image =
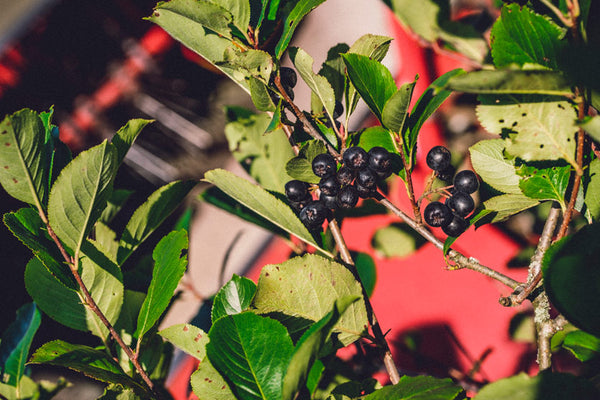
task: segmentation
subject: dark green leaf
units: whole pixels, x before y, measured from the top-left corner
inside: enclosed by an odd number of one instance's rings
[[[211,318],[213,323],[220,318],[229,315],[238,314],[248,309],[252,302],[256,289],[254,282],[247,278],[234,274],[231,280],[220,289],[215,296],[211,313]]]
[[[153,252],[153,258],[155,262],[152,278],[145,300],[138,316],[137,328],[133,336],[138,338],[144,335],[155,324],[166,309],[169,304],[177,286],[184,273],[187,266],[187,253],[188,243],[187,232],[184,230],[171,232],[159,242]]]
[[[428,376],[417,376],[413,377],[407,376],[402,376],[397,384],[385,387],[376,391],[365,397],[365,400],[388,400],[392,399],[397,400],[452,400],[464,390],[461,387],[454,384],[450,378],[440,379]]]
[[[331,391],[331,395],[335,395],[332,397],[328,397],[328,400],[339,400],[337,399],[345,400],[348,398],[360,398],[370,394],[381,388],[381,384],[376,380],[372,378],[368,378],[362,381],[349,381],[341,384],[337,386]]]
[[[377,279],[377,271],[375,263],[373,259],[370,255],[366,253],[361,252],[356,254],[353,254],[353,258],[355,263],[356,268],[363,286],[366,292],[369,297],[373,294]]]
[[[159,335],[177,347],[193,357],[201,361],[203,360],[206,354],[206,344],[208,343],[209,339],[208,335],[201,329],[191,324],[177,324],[179,325],[174,325],[159,332]]]
[[[326,0],[299,0],[287,16],[283,22],[283,33],[275,48],[275,56],[280,59],[290,42],[293,34],[298,25],[306,15]]]
[[[595,141],[600,142],[600,116],[595,116],[585,119],[582,123],[581,121],[581,126]]]
[[[554,167],[539,169],[532,166],[521,165],[516,172],[522,177],[519,186],[523,194],[533,199],[540,200],[554,200],[558,202],[563,209],[566,209],[565,196],[571,173],[571,168],[569,165],[560,167]]]
[[[600,336],[600,262],[600,224],[585,225],[578,232],[555,243],[549,248],[544,257],[543,262],[544,285],[552,303],[570,322],[593,335]]]
[[[110,142],[117,148],[117,163],[120,164],[123,160],[139,134],[145,126],[154,121],[153,120],[137,119],[132,119],[125,125],[119,129]]]
[[[408,110],[412,96],[413,90],[416,83],[416,78],[415,81],[403,84],[398,91],[391,96],[385,104],[382,114],[382,124],[393,132],[398,133],[402,132],[404,124],[408,114]]]
[[[594,159],[589,165],[588,173],[589,179],[585,192],[585,203],[594,221],[600,220],[600,159]]]
[[[583,331],[578,330],[568,333],[563,342],[562,346],[567,349],[578,359],[583,362],[585,362],[597,357],[600,352],[600,339]]]
[[[106,207],[103,211],[99,219],[99,221],[107,224],[111,222],[112,220],[117,214],[134,191],[123,189],[117,189],[112,192],[111,195],[107,201]]]
[[[160,225],[181,203],[197,182],[193,181],[174,181],[158,189],[149,196],[148,200],[137,209],[127,224],[120,240],[117,259],[119,266],[134,252],[136,248],[150,236]]]
[[[294,349],[292,342],[285,328],[278,322],[269,318],[259,316],[250,312],[222,317],[214,323],[209,333],[210,341],[207,345],[207,353],[211,362],[218,371],[228,379],[231,389],[238,399],[255,399],[278,400],[282,398],[282,381]]]
[[[8,379],[2,379],[6,383],[16,387],[19,383],[24,373],[26,363],[29,351],[33,338],[39,327],[41,322],[41,315],[34,303],[27,303],[19,308],[15,321],[11,323],[7,329],[3,334],[0,344],[0,369],[4,375],[4,377],[8,376]]]
[[[335,94],[335,100],[340,102],[344,93],[345,79],[345,67],[341,55],[349,50],[348,44],[340,43],[328,50],[326,61],[323,63],[318,75],[325,77],[333,89]]]
[[[236,400],[236,398],[232,392],[228,384],[218,371],[214,368],[209,359],[206,357],[201,361],[197,370],[191,376],[190,383],[195,394],[198,396],[199,400]]]

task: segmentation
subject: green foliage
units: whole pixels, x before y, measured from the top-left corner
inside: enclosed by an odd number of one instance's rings
[[[207,334],[199,328],[189,324],[179,324],[168,327],[159,332],[159,335],[170,342],[177,347],[202,362],[206,355],[206,344],[208,343],[209,339]]]
[[[211,316],[213,323],[222,317],[240,313],[248,309],[251,304],[256,292],[256,284],[247,278],[238,276],[234,274],[231,280],[221,288],[214,298]]]
[[[460,387],[455,385],[451,379],[441,379],[425,376],[419,376],[415,377],[403,376],[398,383],[392,386],[388,386],[380,389],[365,397],[365,400],[403,399],[426,400],[451,400],[456,398],[464,390]]]

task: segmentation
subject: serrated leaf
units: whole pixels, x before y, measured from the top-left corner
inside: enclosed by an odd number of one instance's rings
[[[220,289],[215,296],[211,313],[211,319],[213,323],[220,318],[229,315],[238,314],[248,309],[252,302],[256,289],[254,282],[247,278],[234,274],[231,280]]]
[[[23,208],[15,212],[6,213],[3,217],[4,223],[13,234],[25,245],[26,245],[48,270],[53,275],[63,284],[72,289],[76,289],[77,285],[67,265],[62,262],[63,258],[55,243],[48,237],[46,228],[37,211],[31,208]]]
[[[298,25],[305,16],[326,0],[299,0],[294,7],[285,18],[283,22],[283,31],[279,40],[275,48],[275,56],[280,59],[290,42],[293,34]]]
[[[374,249],[380,256],[388,258],[395,257],[406,257],[414,253],[423,242],[416,236],[412,230],[406,228],[406,226],[402,224],[391,224],[391,225],[378,229],[375,233],[372,239],[372,245]]]
[[[190,324],[178,324],[169,327],[158,332],[159,335],[177,347],[193,357],[201,361],[206,357],[206,351],[205,347],[209,340],[208,336],[202,329]]]
[[[416,376],[412,377],[407,375],[401,377],[398,383],[394,385],[384,387],[366,396],[364,400],[387,400],[391,399],[404,400],[453,400],[464,390],[459,386],[455,385],[451,378],[441,379],[428,376]]]
[[[333,115],[335,104],[335,94],[333,88],[325,77],[314,73],[313,68],[314,59],[301,48],[292,48],[289,52],[292,61],[298,72],[301,77],[311,90],[318,98],[322,104],[330,118],[333,120]]]
[[[232,392],[228,384],[221,375],[214,367],[206,356],[200,363],[199,367],[191,376],[190,383],[194,392],[198,397],[199,400],[236,400],[236,398]]]
[[[152,278],[147,294],[139,314],[137,322],[137,328],[133,336],[138,338],[144,335],[157,321],[166,309],[169,304],[177,286],[185,271],[187,266],[187,253],[188,243],[187,232],[183,230],[171,232],[158,243],[153,252],[153,257],[155,264],[153,271]]]
[[[565,199],[565,195],[571,174],[571,170],[570,166],[554,167],[540,169],[530,166],[523,165],[517,169],[517,173],[522,177],[519,186],[523,194],[533,199],[540,200],[554,200],[558,202],[564,210],[566,208]]]
[[[306,158],[300,157],[294,157],[288,161],[285,168],[288,175],[294,179],[309,183],[316,184],[320,183],[320,178],[315,175],[312,170],[312,164]]]
[[[45,128],[38,114],[29,109],[24,109],[4,118],[0,125],[0,183],[8,194],[19,200],[33,205],[40,210],[45,209],[47,193],[46,179],[47,175],[47,169],[45,149]]]
[[[570,399],[575,392],[577,399],[586,400],[592,400],[598,398],[599,394],[590,381],[573,375],[561,373],[553,373],[549,371],[544,371],[536,376],[530,377],[527,374],[523,373],[507,378],[501,379],[483,387],[472,400],[536,400],[540,399],[555,400]]]
[[[554,306],[574,325],[596,336],[600,336],[600,265],[598,261],[600,254],[600,223],[585,226],[574,234],[564,238],[552,245],[547,251],[543,260],[543,268],[544,284],[547,293]]]
[[[491,30],[492,56],[496,67],[508,66],[514,64],[521,66],[525,64],[538,64],[553,69],[558,69],[557,60],[568,42],[561,40],[565,32],[549,18],[535,13],[526,6],[521,7],[517,4],[510,4],[502,8],[500,17],[496,22]]]
[[[48,204],[48,216],[50,224],[58,237],[74,254],[78,254],[83,243],[101,214],[111,193],[113,180],[118,167],[117,158],[117,149],[105,140],[103,143],[81,153],[63,169],[52,188]]]
[[[117,363],[104,352],[87,346],[68,343],[60,340],[49,342],[38,348],[31,358],[29,363],[34,364],[45,364],[65,367],[82,373],[89,377],[103,382],[120,384],[129,387],[133,388],[143,393],[146,392],[142,386],[124,373]]]
[[[0,344],[0,369],[4,377],[8,376],[8,378],[1,381],[16,387],[19,383],[24,373],[25,367],[31,344],[41,322],[41,315],[34,303],[26,303],[17,310],[16,320],[10,324],[3,334]]]
[[[398,91],[391,96],[385,104],[382,113],[382,124],[392,132],[401,133],[408,114],[408,110],[412,96],[413,91],[416,84],[416,79],[415,81],[403,84]]]
[[[112,220],[117,214],[134,191],[123,189],[113,190],[107,201],[107,204],[101,215],[98,220],[99,221],[107,224],[111,222]]]
[[[564,159],[576,168],[577,164],[574,158],[575,146],[574,134],[578,129],[575,123],[576,115],[570,103],[559,98],[543,96],[491,96],[485,95],[480,97],[481,103],[477,108],[478,117],[481,123],[489,132],[499,134],[508,134],[506,149],[507,153],[527,161],[535,161]]]
[[[580,330],[579,330],[568,333],[563,342],[562,346],[568,350],[580,361],[585,362],[597,357],[600,352],[600,338],[589,334]]]
[[[272,99],[269,93],[269,90],[265,84],[256,77],[250,76],[248,79],[248,85],[252,101],[257,110],[262,111],[267,111],[274,112],[277,108]]]
[[[299,391],[305,386],[309,372],[313,364],[317,359],[320,351],[325,344],[334,327],[348,307],[361,298],[358,296],[347,296],[336,300],[331,311],[309,328],[297,343],[283,379],[282,400],[293,400]]]
[[[278,322],[270,318],[262,317],[251,312],[222,317],[214,323],[209,333],[210,341],[207,345],[207,354],[215,368],[228,379],[232,391],[240,400],[253,399],[278,400],[282,398],[282,383],[286,368],[290,361],[294,348],[291,340],[285,328]]]
[[[296,236],[305,242],[314,246],[328,255],[331,254],[320,247],[303,224],[289,207],[277,198],[259,186],[253,184],[227,171],[220,169],[215,169],[206,173],[205,180],[212,183],[224,192],[242,204],[281,228],[291,234]]]
[[[250,2],[247,0],[211,0],[213,3],[218,4],[224,9],[231,13],[233,20],[233,25],[248,39],[248,29],[250,24],[251,10]]]
[[[262,269],[253,305],[260,314],[279,313],[294,317],[298,317],[308,321],[318,321],[330,310],[335,300],[344,296],[362,296],[362,289],[350,271],[342,265],[316,255],[306,255],[302,257],[296,257],[279,265],[267,265]],[[334,330],[338,335],[338,339],[342,344],[347,345],[358,339],[362,334],[367,324],[367,317],[364,302],[362,301],[353,304],[340,320]],[[307,292],[315,295],[306,296]]]
[[[561,73],[547,70],[524,70],[505,69],[501,70],[482,70],[469,72],[465,74],[457,76],[449,80],[444,89],[469,93],[486,94],[539,94],[561,96],[572,96],[571,85]]]
[[[120,239],[117,259],[120,266],[135,250],[140,244],[146,240],[181,203],[197,182],[193,181],[175,181],[161,187],[149,196],[148,200],[141,205],[135,212],[127,224]]]
[[[585,203],[594,221],[598,221],[600,218],[600,159],[594,159],[589,165],[588,171],[589,181],[586,188],[585,193]]]
[[[487,200],[483,204],[486,209],[496,213],[490,222],[493,223],[502,221],[513,215],[539,204],[537,200],[532,199],[522,194],[516,194],[510,193],[493,197]]]
[[[505,193],[521,194],[519,183],[520,179],[516,172],[514,164],[514,159],[509,159],[504,156],[505,142],[501,139],[490,139],[480,141],[469,148],[471,162],[476,173],[481,177],[483,181],[491,186],[495,189]]]
[[[348,53],[342,56],[347,69],[348,76],[353,86],[363,99],[370,109],[381,122],[382,115],[385,104],[397,91],[395,82],[389,70],[381,63],[366,56],[350,53]]]
[[[120,164],[125,157],[128,151],[144,127],[153,122],[153,120],[139,119],[133,119],[128,121],[125,125],[118,130],[111,140],[111,142],[117,150],[117,163]]]

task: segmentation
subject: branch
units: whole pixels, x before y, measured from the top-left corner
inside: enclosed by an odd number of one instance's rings
[[[399,143],[398,149],[402,162],[406,177],[406,185],[409,199],[411,203],[413,210],[413,214],[416,222],[420,225],[422,224],[422,217],[420,211],[419,206],[416,200],[412,179],[411,166],[409,165],[405,155],[403,143]]]

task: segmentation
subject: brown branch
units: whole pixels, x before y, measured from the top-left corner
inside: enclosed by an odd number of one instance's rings
[[[398,149],[402,162],[405,173],[406,181],[407,193],[413,209],[413,214],[416,222],[421,225],[423,222],[419,206],[416,200],[412,178],[411,169],[411,165],[409,165],[405,155],[403,143],[399,143]]]

